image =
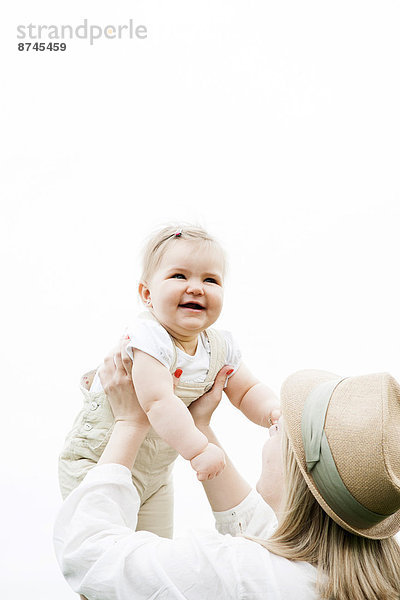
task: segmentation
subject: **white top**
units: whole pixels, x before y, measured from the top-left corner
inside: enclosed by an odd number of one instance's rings
[[[293,562],[273,554],[257,543],[240,537],[240,533],[267,538],[276,525],[275,514],[254,489],[243,502],[231,510],[214,514],[218,531],[204,534],[191,533],[185,537],[169,540],[144,531],[135,532],[139,507],[139,497],[132,483],[130,471],[122,465],[104,464],[93,468],[80,485],[66,499],[57,517],[54,533],[55,550],[60,567],[71,588],[91,600],[184,600],[224,599],[248,600],[316,600],[315,588],[316,572],[314,567],[304,562]]]
[[[169,334],[158,321],[151,319],[145,319],[138,317],[133,325],[127,328],[126,332],[130,337],[127,347],[128,353],[133,360],[133,349],[136,348],[152,356],[161,362],[168,370],[172,367],[174,359],[174,352],[173,343]],[[206,333],[200,333],[195,355],[191,356],[180,349],[176,347],[177,357],[176,368],[180,368],[183,372],[179,380],[183,383],[204,383],[209,368],[210,348]],[[219,330],[225,341],[227,350],[226,363],[234,368],[232,376],[239,366],[241,361],[241,353],[230,332]],[[91,390],[95,392],[103,390],[97,373],[91,385]]]

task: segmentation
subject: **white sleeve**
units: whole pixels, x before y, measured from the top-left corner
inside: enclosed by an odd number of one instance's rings
[[[171,368],[175,357],[172,340],[166,330],[156,321],[148,319],[144,319],[138,318],[132,327],[128,327],[126,331],[130,338],[127,347],[128,353],[133,360],[133,349],[135,348],[146,353],[160,361],[167,369]]]
[[[58,515],[54,530],[54,542],[57,559],[64,576],[73,590],[91,599],[146,600],[153,598],[202,600],[206,598],[217,597],[233,599],[241,597],[237,561],[237,556],[245,551],[242,540],[228,536],[221,536],[215,532],[200,537],[195,535],[173,540],[161,538],[152,533],[144,531],[135,532],[139,499],[128,469],[119,464],[105,464],[93,468],[80,485],[66,499]]]
[[[220,332],[223,336],[225,340],[226,344],[227,352],[226,359],[226,363],[232,366],[235,372],[239,367],[242,359],[242,355],[237,343],[230,332],[225,330],[220,330]]]
[[[270,506],[266,503],[257,491],[253,489],[245,499],[238,505],[230,510],[219,512],[214,512],[216,527],[220,533],[235,536],[244,534],[245,535],[261,537],[265,539],[270,536],[277,526],[277,520],[274,512]]]

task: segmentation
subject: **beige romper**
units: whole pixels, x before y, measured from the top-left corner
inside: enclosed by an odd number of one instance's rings
[[[84,397],[83,407],[74,422],[59,459],[59,480],[62,495],[64,499],[83,479],[88,471],[96,465],[105,447],[113,429],[114,421],[110,405],[104,391],[97,392],[89,391],[96,371],[91,371],[82,377],[80,388]],[[141,506],[138,516],[137,530],[150,531],[164,537],[172,537],[173,527],[173,504],[172,467],[178,453],[171,447],[151,428],[139,450],[132,473],[132,479],[138,491],[141,501]],[[212,387],[215,378],[220,369],[226,364],[226,347],[225,340],[219,332],[210,328],[205,331],[210,344],[210,365],[205,381],[201,383],[179,383],[175,388],[175,394],[188,406]],[[175,355],[170,371],[175,373],[177,356],[175,344],[173,345]]]

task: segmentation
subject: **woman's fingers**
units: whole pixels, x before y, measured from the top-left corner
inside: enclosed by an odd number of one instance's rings
[[[218,373],[214,383],[214,387],[216,385],[217,389],[223,390],[226,386],[228,379],[228,377],[232,374],[234,370],[231,366],[227,365],[225,365]]]
[[[106,367],[109,368],[114,364],[114,353],[113,351],[106,355],[103,362]]]
[[[177,367],[176,371],[172,374],[173,384],[174,390],[178,384],[181,376],[183,372],[182,369],[178,368]]]
[[[268,428],[269,436],[270,438],[275,436],[276,435],[281,431],[282,427],[282,416],[280,416],[280,417],[272,426]]]
[[[231,366],[225,364],[218,373],[214,381],[212,388],[191,404],[189,408],[196,425],[198,426],[208,426],[213,413],[221,401],[223,391],[228,374],[232,374],[233,370]]]
[[[130,373],[126,370],[125,361],[123,357],[123,351],[120,344],[105,357],[103,363],[99,369],[98,372],[99,377],[104,390],[107,391],[113,383]]]
[[[127,375],[131,376],[132,372],[132,364],[133,364],[132,360],[127,351],[127,348],[130,337],[129,335],[125,335],[122,340],[120,346],[123,366],[127,374]]]
[[[99,369],[98,374],[104,390],[109,383],[111,377],[112,377],[115,370],[114,355],[113,353],[109,353],[104,359],[103,363]]]
[[[233,369],[230,365],[225,365],[218,373],[215,379],[212,387],[208,394],[211,395],[221,401],[223,391],[226,385],[227,379],[229,375],[233,373]]]
[[[118,378],[125,377],[127,374],[123,361],[122,356],[122,352],[120,348],[119,348],[114,351],[113,357],[114,367],[114,375]]]
[[[116,351],[114,354],[114,361],[116,369],[120,371],[124,371],[125,373],[125,369],[122,360],[122,356],[121,351]]]

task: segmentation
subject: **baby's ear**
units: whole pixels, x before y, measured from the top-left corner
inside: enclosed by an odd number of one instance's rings
[[[139,295],[143,303],[147,306],[151,303],[151,299],[150,290],[147,286],[146,283],[141,281],[139,284],[138,289]]]

